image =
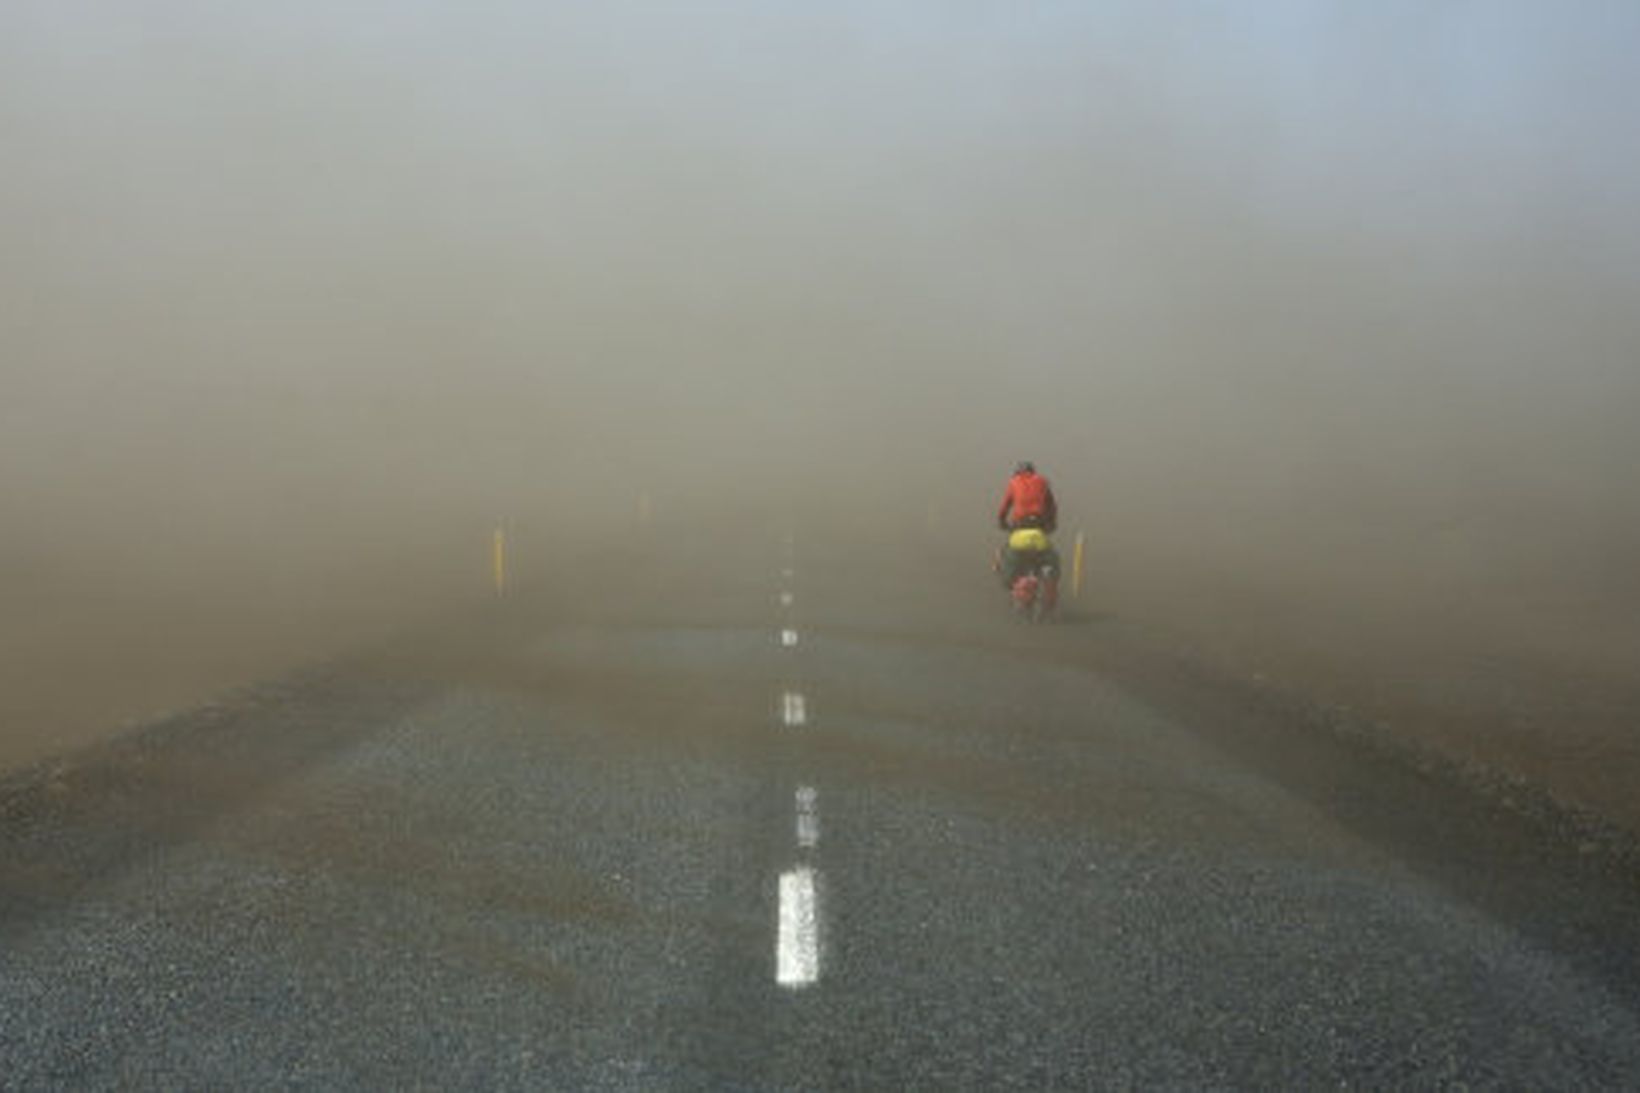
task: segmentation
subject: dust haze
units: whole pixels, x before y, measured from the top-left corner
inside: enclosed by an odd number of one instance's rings
[[[1624,2],[903,4],[143,3],[8,0],[0,9],[0,515],[0,732],[8,763],[71,747],[115,725],[314,658],[483,594],[488,529],[505,518],[554,551],[625,526],[642,492],[665,514],[703,519],[790,505],[848,529],[938,513],[939,547],[981,555],[995,496],[1013,459],[1034,457],[1094,545],[1096,594],[1115,612],[1167,628],[1238,669],[1283,679],[1537,777],[1634,755],[1639,663],[1640,245],[1639,14]]]

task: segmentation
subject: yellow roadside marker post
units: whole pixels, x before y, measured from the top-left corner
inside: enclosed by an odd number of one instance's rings
[[[1078,530],[1074,542],[1072,576],[1072,597],[1080,599],[1083,583],[1085,547],[1085,533]]]
[[[504,528],[499,525],[494,529],[492,549],[492,572],[495,595],[499,598],[505,595],[507,584],[506,534]]]

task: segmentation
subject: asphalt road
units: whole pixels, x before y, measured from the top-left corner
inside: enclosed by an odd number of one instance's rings
[[[259,689],[0,783],[0,1087],[965,1088],[1494,1085],[1538,1088],[1640,1086],[1640,887],[1628,849],[1540,807],[1481,794],[1230,681],[1198,678],[1123,620],[1087,612],[1045,629],[1015,625],[986,573],[921,563],[915,542],[871,544],[775,527],[731,536],[667,535],[558,572],[436,632]]]

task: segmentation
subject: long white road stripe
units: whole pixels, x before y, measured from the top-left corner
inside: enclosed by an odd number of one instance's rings
[[[780,593],[780,601],[782,606],[787,607],[791,606],[794,598],[792,593],[788,591],[784,591]]]
[[[783,694],[782,711],[783,723],[788,726],[801,726],[807,723],[805,695],[795,692],[786,692]]]
[[[820,829],[817,802],[817,792],[813,787],[803,786],[796,791],[796,835],[799,846],[805,849],[813,849],[818,845]]]
[[[782,630],[781,635],[781,641],[783,646],[790,647],[795,646],[798,642],[798,635],[796,629],[787,628]]]
[[[807,866],[782,874],[780,878],[776,978],[780,985],[796,989],[813,983],[818,979],[820,968],[818,914],[815,872]]]

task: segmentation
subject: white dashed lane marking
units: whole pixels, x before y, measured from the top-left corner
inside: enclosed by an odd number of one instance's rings
[[[814,849],[819,842],[820,828],[817,801],[817,792],[813,787],[803,786],[796,791],[796,835],[799,846],[805,849]]]
[[[818,981],[821,966],[818,879],[812,867],[802,866],[780,875],[776,948],[776,979],[778,984],[794,991]],[[812,786],[800,786],[795,793],[797,842],[803,850],[813,850],[819,841],[818,793]],[[782,692],[782,718],[784,725],[796,727],[808,724],[806,697],[799,691]],[[788,582],[793,579],[794,536],[789,533],[784,537],[785,559],[781,577]],[[780,629],[780,645],[790,649],[798,644],[798,631],[793,627]],[[778,593],[782,608],[791,609],[795,598],[789,588]]]
[[[779,901],[776,962],[776,976],[778,984],[793,989],[798,989],[813,983],[820,977],[820,959],[816,874],[811,868],[801,867],[781,875],[779,883]]]

